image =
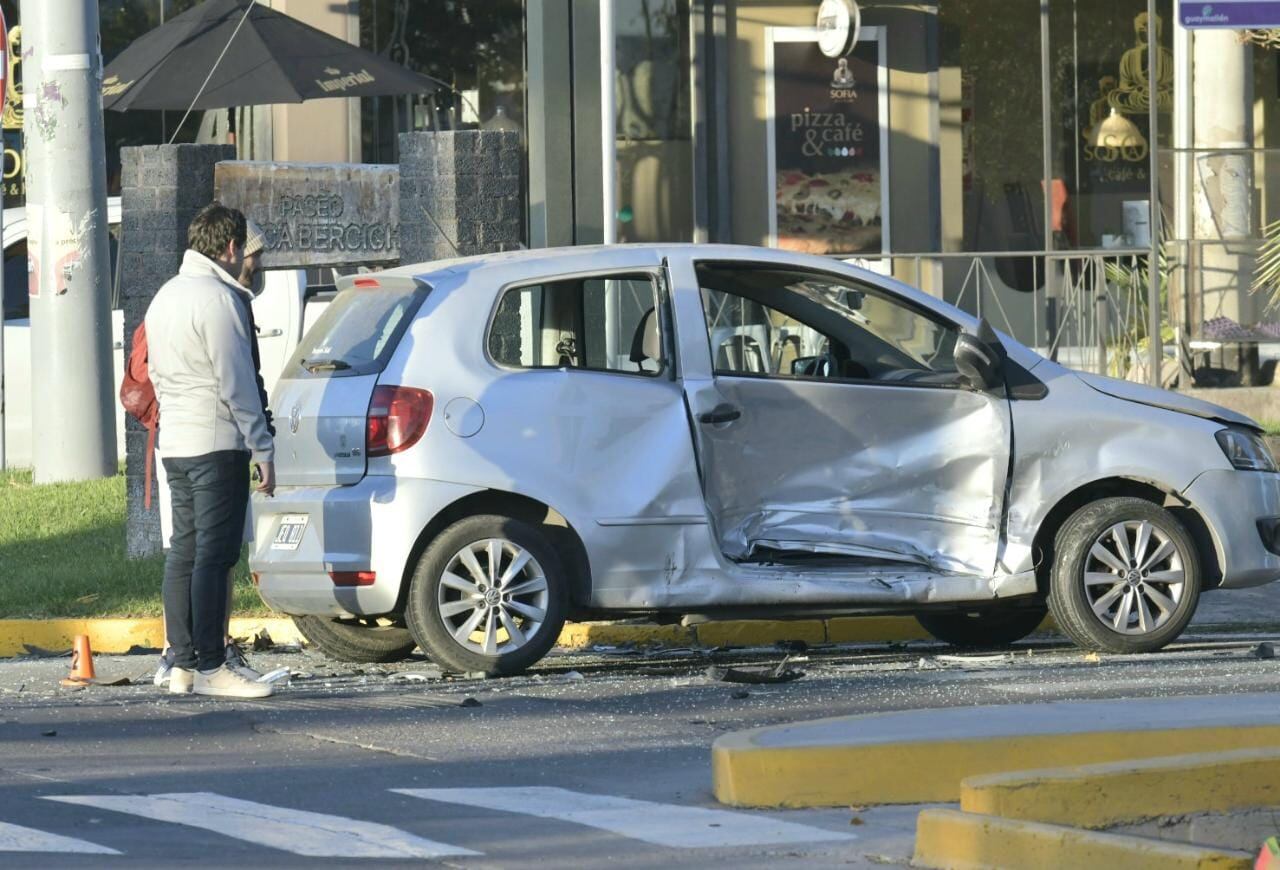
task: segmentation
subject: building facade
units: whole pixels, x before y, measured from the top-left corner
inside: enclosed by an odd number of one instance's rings
[[[433,96],[324,101],[235,111],[236,144],[244,158],[328,162],[394,162],[398,133],[412,130],[494,128],[520,131],[526,157],[522,196],[529,246],[636,241],[710,241],[773,245],[865,262],[988,317],[995,326],[1070,363],[1138,378],[1150,349],[1150,299],[1158,297],[1161,353],[1183,369],[1235,370],[1245,381],[1259,379],[1270,331],[1280,336],[1280,318],[1252,288],[1264,227],[1278,216],[1268,143],[1280,136],[1280,66],[1267,33],[1184,29],[1173,0],[861,0],[840,4],[861,20],[856,42],[827,55],[818,46],[818,0],[270,0],[271,6],[448,84]],[[197,0],[101,0],[103,56],[107,61],[136,37],[192,6]],[[175,135],[178,113],[107,113],[108,164],[122,145],[164,141]],[[7,203],[21,200],[21,68],[15,69],[5,118]],[[212,111],[176,130],[178,141],[224,141],[229,113]],[[0,0],[20,42],[13,0]]]

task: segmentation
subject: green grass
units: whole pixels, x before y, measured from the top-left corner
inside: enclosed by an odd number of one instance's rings
[[[0,473],[0,618],[107,617],[160,616],[162,609],[160,592],[163,573],[163,556],[131,561],[125,557],[125,479],[122,473],[105,480],[35,486],[29,469]],[[261,615],[269,613],[250,581],[244,555],[236,567],[233,612],[237,615]]]

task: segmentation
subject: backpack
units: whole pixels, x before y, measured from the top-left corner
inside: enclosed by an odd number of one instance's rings
[[[145,459],[145,486],[144,507],[149,510],[151,505],[152,482],[155,444],[159,423],[159,408],[154,388],[148,373],[148,346],[144,323],[139,323],[133,335],[132,346],[126,365],[119,392],[120,401],[126,412],[148,430],[148,441]]]

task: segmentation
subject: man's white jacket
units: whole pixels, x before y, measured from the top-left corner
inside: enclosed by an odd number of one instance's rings
[[[275,453],[256,383],[245,302],[240,301],[245,292],[219,264],[193,250],[186,250],[178,275],[164,284],[151,302],[145,317],[148,352],[148,369],[160,409],[158,452],[163,457],[178,458],[193,457],[224,450],[249,450],[255,462],[271,462]]]

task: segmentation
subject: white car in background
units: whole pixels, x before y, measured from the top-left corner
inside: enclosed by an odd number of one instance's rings
[[[28,467],[32,465],[32,416],[30,328],[27,282],[27,225],[25,208],[4,209],[4,301],[5,467]],[[332,296],[332,285],[309,285],[306,270],[277,270],[266,272],[263,290],[253,303],[258,332],[263,375],[269,393],[302,335]],[[112,389],[113,397],[123,376],[124,321],[119,288],[113,280],[112,313],[113,370]],[[108,199],[111,265],[114,276],[120,236],[121,204],[119,196]],[[125,452],[124,411],[115,401],[118,458],[123,459]]]

